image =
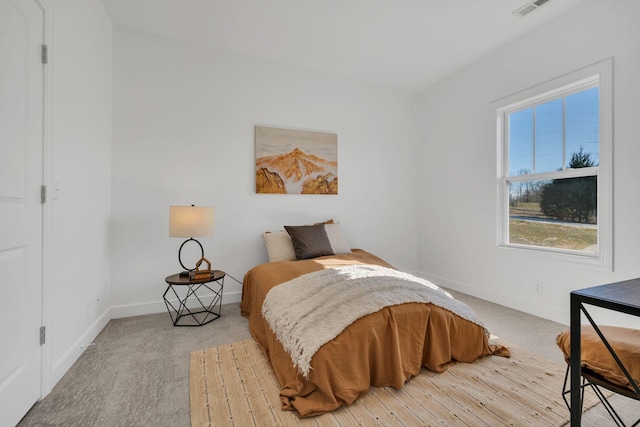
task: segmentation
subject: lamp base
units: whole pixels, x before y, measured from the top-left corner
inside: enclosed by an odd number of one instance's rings
[[[187,268],[182,261],[181,256],[181,254],[182,250],[186,243],[193,241],[199,246],[201,254],[201,258],[204,257],[204,252],[203,248],[201,244],[198,240],[192,238],[188,238],[190,239],[185,240],[180,247],[178,255],[179,262],[182,267],[184,270],[181,274],[180,272],[180,277],[184,277],[188,277],[190,272],[195,270],[195,268]],[[186,276],[183,276],[183,274],[186,274]]]

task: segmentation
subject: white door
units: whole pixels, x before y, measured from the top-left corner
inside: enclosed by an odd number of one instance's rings
[[[40,191],[43,180],[43,67],[41,52],[44,36],[44,14],[35,0],[0,0],[0,426],[14,426],[41,396],[41,348],[39,340],[39,331],[42,321],[42,210]]]

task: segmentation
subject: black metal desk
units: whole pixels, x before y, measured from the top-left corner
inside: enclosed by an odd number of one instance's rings
[[[579,427],[581,423],[582,410],[580,402],[581,362],[581,312],[585,315],[596,331],[600,331],[583,304],[587,304],[640,317],[640,278],[625,281],[578,290],[571,292],[570,297],[570,317],[571,351],[570,365],[571,373],[570,381],[571,395],[571,427]],[[603,339],[606,347],[613,352],[607,342]]]

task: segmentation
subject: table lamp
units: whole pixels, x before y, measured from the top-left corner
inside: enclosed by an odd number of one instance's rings
[[[179,249],[178,258],[180,264],[185,271],[181,275],[188,276],[189,272],[195,270],[195,264],[193,268],[188,268],[182,263],[181,254],[184,245],[192,241],[199,245],[201,252],[201,257],[204,257],[204,251],[202,245],[193,237],[210,237],[213,235],[214,215],[214,208],[210,207],[197,207],[192,205],[190,206],[170,206],[169,217],[170,228],[169,233],[169,237],[182,237],[188,239],[183,242]]]

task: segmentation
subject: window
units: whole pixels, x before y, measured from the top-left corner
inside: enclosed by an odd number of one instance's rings
[[[505,99],[497,109],[499,150],[500,154],[499,187],[500,198],[499,241],[501,246],[538,251],[553,256],[562,256],[611,267],[611,203],[612,199],[611,134],[611,61],[601,63]]]

